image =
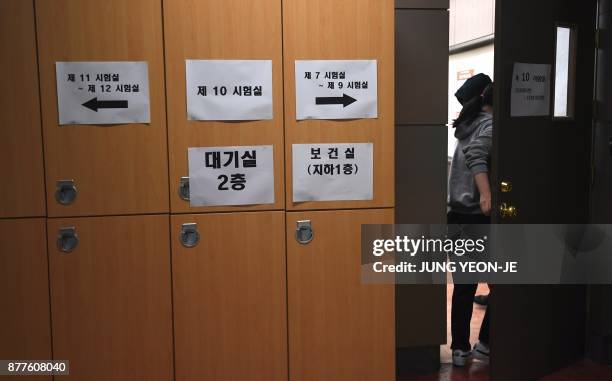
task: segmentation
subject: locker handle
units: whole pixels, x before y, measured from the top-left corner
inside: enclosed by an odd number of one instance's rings
[[[312,229],[312,225],[310,220],[303,220],[301,221],[297,221],[297,226],[295,234],[295,237],[298,243],[305,245],[311,242],[314,237],[314,233]]]
[[[179,181],[179,195],[181,199],[185,201],[189,201],[190,199],[190,190],[189,177],[181,177]]]
[[[55,197],[58,203],[62,205],[68,205],[72,204],[75,200],[77,196],[77,189],[74,180],[58,180],[56,186],[56,190]]]
[[[65,253],[69,253],[73,251],[77,246],[79,241],[78,236],[76,233],[76,229],[77,228],[73,227],[60,228],[57,238],[57,246],[59,250]]]
[[[186,223],[181,226],[180,240],[182,245],[187,248],[191,248],[196,247],[200,240],[200,234],[198,230],[197,223]]]

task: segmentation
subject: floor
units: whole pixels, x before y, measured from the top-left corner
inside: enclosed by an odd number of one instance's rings
[[[449,364],[443,365],[439,373],[433,374],[413,375],[400,378],[397,381],[488,381],[488,366],[482,363],[477,362],[466,368],[454,368]],[[604,366],[595,364],[589,361],[584,361],[568,368],[543,378],[537,381],[601,381],[612,380],[612,366]]]

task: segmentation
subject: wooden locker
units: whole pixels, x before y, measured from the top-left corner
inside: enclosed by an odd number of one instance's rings
[[[249,1],[235,0],[173,0],[164,3],[164,18],[168,100],[171,212],[245,211],[252,210],[284,210],[284,175],[283,90],[281,0],[253,0]],[[189,202],[179,198],[179,179],[188,175],[187,149],[191,147],[235,146],[237,145],[273,145],[275,162],[274,174],[275,182],[275,204],[250,206],[190,207]],[[185,59],[256,60],[273,60],[273,120],[239,122],[191,121],[187,120],[185,66]]]
[[[286,206],[288,210],[373,208],[394,206],[394,35],[394,2],[390,0],[334,0],[284,0],[283,5],[283,27],[285,106]],[[295,60],[349,60],[374,59],[378,61],[378,119],[341,120],[321,120],[296,121],[295,78]],[[293,203],[292,198],[292,144],[309,143],[356,143],[361,142],[374,142],[374,199],[370,201],[346,201]]]
[[[51,1],[37,0],[35,4],[37,17],[43,128],[44,133],[47,198],[49,216],[79,216],[168,212],[167,150],[161,0],[59,0]],[[58,125],[58,110],[55,65],[56,61],[148,61],[151,124],[93,125]],[[79,194],[72,205],[62,206],[54,199],[58,180],[74,180]]]
[[[0,358],[6,360],[51,360],[51,324],[50,319],[48,269],[45,226],[45,219],[40,219],[22,219],[0,220],[0,299],[3,307],[0,316]],[[51,376],[24,376],[17,378],[27,380],[40,380],[51,381]]]
[[[36,44],[33,1],[5,0],[0,2],[0,50],[4,52],[0,65],[0,70],[4,75],[0,85],[0,176],[3,184],[0,188],[0,217],[23,217],[46,216],[45,203],[43,158],[36,49]]]
[[[101,217],[48,220],[48,239],[50,270],[53,343],[54,358],[70,360],[70,375],[72,380],[131,380],[171,381],[173,377],[173,360],[169,216],[133,216],[129,217]],[[60,229],[74,227],[79,242],[74,250],[67,253],[60,251],[57,242]]]
[[[176,381],[201,380],[287,380],[286,270],[285,255],[285,213],[265,212],[172,216],[171,226],[172,232],[175,351]],[[184,223],[196,223],[201,240],[195,247],[187,248],[181,242],[181,230]]]
[[[395,380],[395,339],[394,284],[363,284],[361,277],[361,246],[360,237],[362,224],[393,224],[393,209],[375,210],[364,210],[301,212],[287,213],[287,259],[290,380],[294,381],[307,380],[337,380],[388,381]],[[297,242],[295,236],[296,222],[309,219],[314,233],[312,242],[304,245]]]

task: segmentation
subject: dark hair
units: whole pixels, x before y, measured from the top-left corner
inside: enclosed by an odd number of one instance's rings
[[[453,126],[456,127],[465,122],[469,123],[473,121],[480,113],[484,105],[493,106],[493,84],[491,83],[485,88],[482,94],[474,97],[465,103],[461,112],[458,118],[453,122]]]

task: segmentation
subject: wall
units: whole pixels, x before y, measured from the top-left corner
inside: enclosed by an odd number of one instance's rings
[[[494,34],[495,4],[495,0],[450,0],[450,17],[449,46],[453,46],[463,44],[487,36]]]

